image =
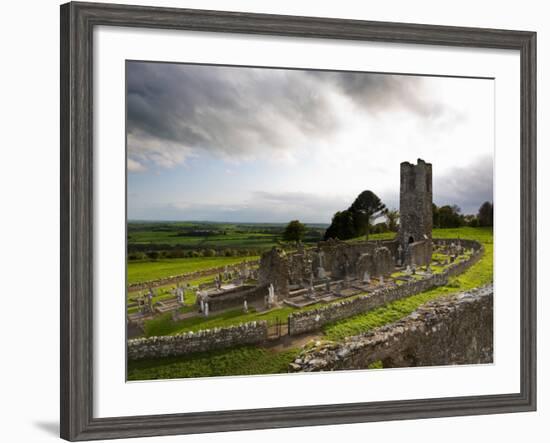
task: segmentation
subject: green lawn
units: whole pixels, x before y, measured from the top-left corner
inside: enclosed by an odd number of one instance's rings
[[[134,361],[128,361],[128,380],[143,380],[218,376],[286,373],[288,365],[298,353],[299,349],[292,349],[277,353],[264,348],[248,346],[219,351],[198,353],[187,356],[148,360]]]
[[[172,276],[195,272],[248,261],[256,260],[259,257],[199,257],[197,258],[167,259],[161,259],[153,261],[129,261],[127,265],[128,279],[128,284],[130,284],[156,280]]]
[[[198,236],[179,236],[174,232],[169,232],[145,230],[141,231],[128,233],[128,245],[132,244],[141,245],[145,244],[162,245],[179,245],[186,248],[222,248],[226,247],[237,248],[261,248],[265,249],[274,245],[281,239],[281,235],[267,234],[263,233],[247,232],[242,233],[232,232],[226,235],[211,235],[202,237]]]

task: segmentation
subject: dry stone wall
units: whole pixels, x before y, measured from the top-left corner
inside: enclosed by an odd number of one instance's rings
[[[149,358],[158,358],[184,355],[195,352],[200,352],[227,348],[235,346],[257,344],[267,340],[268,327],[266,321],[251,322],[232,327],[211,329],[185,333],[176,335],[133,339],[127,341],[127,359],[132,360],[137,360]]]
[[[168,284],[191,280],[210,275],[221,273],[225,270],[226,266],[222,266],[189,273],[177,275],[155,280],[131,284],[128,285],[128,291],[133,292],[133,291],[144,290],[150,288],[154,288]],[[242,263],[231,265],[227,265],[227,270],[236,271],[242,266]],[[246,262],[248,266],[255,266],[259,264],[260,260],[250,260]]]
[[[384,368],[445,365],[491,363],[493,359],[493,287],[490,285],[482,288],[435,300],[421,307],[410,315],[399,321],[364,334],[348,338],[342,343],[327,343],[302,352],[294,362],[290,364],[289,372],[305,372],[356,369],[365,369],[372,363],[381,361]]]
[[[443,274],[436,274],[431,277],[425,279],[403,284],[393,288],[384,288],[376,290],[370,293],[351,300],[345,300],[339,303],[335,303],[313,310],[294,313],[289,316],[290,334],[294,335],[312,331],[319,330],[325,325],[372,310],[399,299],[425,291],[434,287],[446,284],[448,280],[447,276]]]

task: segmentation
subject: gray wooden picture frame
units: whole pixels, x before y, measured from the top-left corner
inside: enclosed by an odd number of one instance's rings
[[[61,437],[69,441],[305,426],[526,411],[536,410],[536,33],[530,32],[289,16],[87,3],[69,3],[61,6],[61,110],[60,121],[61,143],[61,343]],[[521,290],[519,295],[521,306],[521,392],[495,395],[473,396],[262,409],[98,418],[93,417],[93,207],[92,80],[93,28],[98,25],[289,36],[486,48],[512,49],[520,52],[521,64]]]

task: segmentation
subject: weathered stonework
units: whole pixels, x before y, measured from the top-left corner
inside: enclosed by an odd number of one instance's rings
[[[384,368],[464,364],[492,363],[493,359],[493,286],[486,287],[435,300],[421,307],[410,315],[399,321],[360,335],[348,338],[342,343],[328,343],[302,352],[294,362],[290,364],[289,372],[304,372],[358,369],[365,369],[374,362],[381,361]]]
[[[428,252],[431,259],[431,245],[433,220],[432,215],[432,165],[418,158],[417,166],[406,162],[401,163],[400,206],[400,227],[398,235],[398,241],[402,248],[403,257],[400,257],[406,265],[412,263],[411,252],[415,252],[416,265],[424,265],[429,263]],[[410,251],[410,245],[418,242],[427,242],[421,255],[416,251]]]
[[[273,284],[277,296],[282,297],[288,296],[289,290],[290,269],[288,257],[284,251],[274,247],[273,249],[263,254],[260,259],[259,276],[259,285],[266,286]]]
[[[305,282],[309,281],[313,274],[313,258],[312,254],[304,250],[302,250],[297,253],[292,254],[288,256],[289,280],[290,284],[301,284]]]
[[[165,336],[133,339],[127,341],[127,356],[129,360],[136,360],[150,358],[158,358],[184,355],[195,352],[201,352],[232,347],[240,345],[248,345],[261,343],[267,339],[268,328],[266,321],[255,321],[232,327],[211,329],[185,333],[172,336]]]
[[[268,293],[268,285],[263,285],[243,287],[238,287],[234,289],[225,291],[219,294],[210,294],[206,300],[209,305],[209,309],[213,312],[235,307],[242,307],[245,300],[250,304],[255,302],[262,301]]]
[[[375,290],[370,293],[351,300],[345,300],[338,303],[332,303],[326,306],[312,310],[293,313],[289,315],[289,331],[290,335],[296,335],[308,332],[319,330],[325,325],[372,310],[399,299],[425,291],[434,287],[446,284],[448,280],[447,276],[443,274],[436,274],[429,278],[406,283],[392,288],[383,288]]]
[[[473,250],[473,254],[467,259],[452,263],[441,273],[418,280],[407,282],[395,287],[378,289],[364,295],[351,300],[345,300],[339,303],[333,303],[317,309],[289,314],[289,334],[294,335],[319,330],[325,325],[375,309],[393,301],[440,286],[447,284],[449,277],[461,274],[479,260],[484,253],[484,249],[480,243],[469,240],[454,240],[455,242],[459,241]],[[442,244],[450,244],[451,240],[442,240]],[[440,240],[435,241],[439,244]]]
[[[356,277],[361,278],[367,266],[374,275],[388,274],[393,271],[395,263],[392,257],[396,256],[397,243],[394,241],[376,241],[349,243],[332,239],[327,241],[318,243],[318,248],[323,254],[324,267],[331,275],[334,279],[341,279],[347,277]],[[374,264],[379,260],[383,261],[378,265]],[[365,257],[365,254],[370,254],[372,258]]]
[[[405,263],[412,266],[424,266],[431,263],[432,251],[432,242],[428,241],[418,241],[420,242],[415,242],[408,245],[407,257]]]
[[[360,255],[356,265],[356,273],[358,278],[361,278],[367,272],[371,277],[391,274],[395,268],[395,263],[390,251],[387,247],[377,247],[373,253],[365,253]]]

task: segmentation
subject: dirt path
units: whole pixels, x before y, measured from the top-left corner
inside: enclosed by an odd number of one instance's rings
[[[282,352],[289,349],[301,347],[303,346],[311,340],[320,339],[323,337],[323,333],[313,333],[311,334],[304,334],[293,336],[285,335],[278,339],[274,339],[267,342],[268,343],[262,346],[275,352]]]

